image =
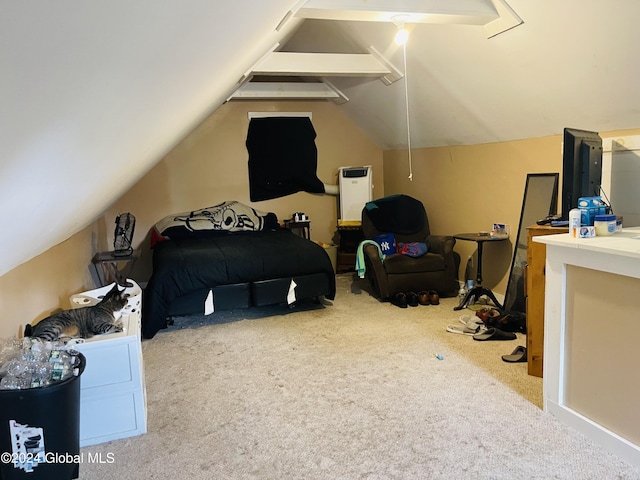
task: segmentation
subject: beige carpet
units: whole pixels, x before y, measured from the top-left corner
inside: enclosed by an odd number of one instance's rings
[[[79,478],[90,479],[465,479],[639,479],[640,472],[544,413],[541,408],[541,379],[527,376],[526,363],[508,364],[500,359],[526,340],[522,334],[515,341],[474,341],[471,337],[445,332],[446,325],[470,310],[455,312],[456,299],[442,299],[441,305],[401,309],[373,298],[366,292],[366,285],[348,275],[338,275],[338,294],[333,306],[321,308],[304,304],[293,310],[282,307],[231,312],[213,317],[182,319],[172,328],[143,343],[148,401],[148,434],[84,448],[82,452],[111,454],[112,464],[81,464]]]

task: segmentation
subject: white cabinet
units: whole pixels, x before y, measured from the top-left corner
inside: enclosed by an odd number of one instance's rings
[[[546,272],[544,326],[544,374],[543,381],[544,409],[569,426],[574,428],[635,466],[640,468],[640,418],[637,413],[640,402],[640,387],[637,380],[640,357],[636,333],[637,325],[637,299],[640,288],[640,227],[633,227],[612,235],[581,239],[565,234],[534,237],[533,241],[546,244]]]
[[[146,394],[140,332],[141,318],[142,291],[136,283],[128,280],[134,286],[126,288],[130,300],[123,310],[122,319],[124,328],[123,332],[96,336],[76,345],[76,349],[86,357],[86,367],[80,378],[81,391],[80,426],[80,446],[82,447],[146,433]],[[98,302],[102,296],[112,288],[113,284],[98,289],[71,296],[72,307],[90,306]]]

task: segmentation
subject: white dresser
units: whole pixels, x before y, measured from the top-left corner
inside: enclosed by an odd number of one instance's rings
[[[96,336],[76,345],[76,349],[86,357],[86,368],[81,376],[80,445],[82,447],[146,433],[147,424],[146,403],[146,394],[140,332],[141,318],[142,290],[136,283],[128,280],[133,286],[126,288],[130,299],[123,310],[122,319],[124,327],[123,332]],[[99,302],[102,296],[112,288],[113,284],[101,288],[72,296],[70,300],[74,308],[92,305]]]

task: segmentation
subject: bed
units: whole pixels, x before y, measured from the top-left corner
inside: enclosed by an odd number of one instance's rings
[[[278,226],[271,213],[266,214],[234,202],[227,202],[199,211],[174,215],[164,222],[157,223],[152,233],[153,271],[143,295],[142,335],[149,340],[173,318],[185,315],[212,314],[218,311],[283,303],[291,305],[303,299],[335,299],[335,274],[330,258],[323,247]],[[249,218],[242,219],[244,209],[249,209]],[[202,222],[194,220],[198,216],[208,220]],[[204,228],[207,222],[218,227]],[[174,224],[168,228],[166,222]]]

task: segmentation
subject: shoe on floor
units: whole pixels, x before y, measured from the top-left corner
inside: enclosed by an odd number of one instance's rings
[[[407,308],[408,303],[407,302],[407,296],[402,292],[398,292],[391,300],[392,304],[401,308]]]
[[[410,292],[406,294],[406,296],[408,305],[412,307],[416,307],[419,305],[418,296],[415,292]]]
[[[477,324],[470,324],[469,326],[465,325],[448,325],[446,328],[447,331],[453,333],[468,335],[472,336],[476,334],[480,333],[484,326]]]
[[[428,293],[429,301],[431,305],[439,305],[439,294],[434,290],[429,290]]]
[[[527,362],[527,351],[526,347],[522,346],[517,346],[510,355],[502,355],[502,360],[509,363],[514,363]]]
[[[500,316],[500,312],[497,308],[493,307],[485,307],[476,311],[476,316],[481,319],[485,323],[487,323],[494,319],[498,318]]]
[[[418,296],[418,300],[421,306],[422,305],[428,305],[430,304],[428,292],[426,291],[421,291],[417,294]]]
[[[473,326],[473,324],[482,325],[484,325],[482,321],[478,317],[470,315],[461,315],[459,318],[460,323],[464,325],[469,325]]]
[[[478,341],[497,340],[513,340],[517,339],[517,335],[512,332],[506,332],[501,330],[497,328],[489,328],[484,332],[473,335],[473,339]]]

